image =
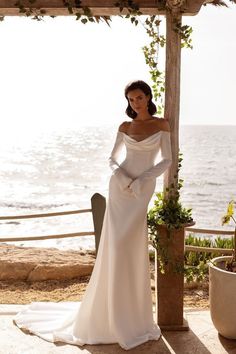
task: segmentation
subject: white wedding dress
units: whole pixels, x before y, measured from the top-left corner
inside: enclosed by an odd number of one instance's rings
[[[100,243],[93,271],[85,293],[81,302],[64,302],[60,303],[44,302],[36,302],[31,304],[15,316],[14,323],[18,326],[50,342],[63,342],[81,346],[85,344],[99,344],[118,343],[122,348],[127,350],[137,346],[149,340],[157,340],[160,336],[160,329],[155,323],[153,318],[148,249],[147,220],[147,207],[155,189],[156,177],[165,172],[171,163],[170,132],[159,131],[141,141],[137,141],[124,133],[118,132],[113,150],[109,159],[110,166],[113,172],[109,183],[109,192]],[[123,143],[127,151],[125,160],[119,165],[118,160]],[[156,156],[161,149],[162,159],[156,163]]]

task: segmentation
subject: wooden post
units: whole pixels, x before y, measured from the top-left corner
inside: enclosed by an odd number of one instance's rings
[[[94,226],[95,234],[95,240],[96,256],[97,254],[99,245],[101,234],[103,222],[106,206],[106,201],[105,197],[98,193],[96,193],[92,196],[91,200],[92,214]]]
[[[156,297],[158,304],[158,310],[156,314],[156,322],[158,323],[162,330],[188,330],[189,328],[187,323],[183,316],[183,303],[184,281],[183,269],[184,265],[184,242],[185,236],[184,227],[178,230],[172,230],[168,237],[168,229],[164,226],[160,226],[159,233],[160,231],[160,244],[167,252],[169,260],[167,265],[164,265],[164,275],[160,270],[159,263],[156,256],[155,261],[155,268],[156,270],[155,275],[157,280]]]
[[[179,118],[180,96],[180,79],[181,57],[181,39],[179,34],[175,32],[176,22],[181,23],[182,16],[180,14],[173,11],[166,11],[166,56],[165,79],[165,118],[169,120],[171,131],[172,157],[172,164],[169,170],[169,174],[165,174],[165,187],[170,186],[171,183],[175,183],[174,175],[175,175],[178,168],[179,140]]]
[[[170,0],[168,2],[169,9],[166,13],[166,60],[165,105],[165,116],[169,121],[171,129],[172,155],[172,163],[171,167],[164,177],[164,190],[173,183],[177,187],[175,175],[178,168],[179,140],[179,117],[180,95],[180,73],[181,51],[181,39],[179,33],[175,32],[176,22],[181,23],[181,15],[178,8],[181,4],[174,3]],[[167,267],[165,273],[156,272],[157,303],[158,301],[157,321],[160,327],[167,330],[180,330],[189,329],[183,317],[183,290],[184,276],[183,272],[178,274],[174,270]],[[174,233],[170,243],[166,230],[162,230],[160,241],[166,248],[168,244],[168,252],[174,263],[177,259],[183,266],[184,255],[184,230]],[[156,258],[156,267],[158,267],[157,262]]]

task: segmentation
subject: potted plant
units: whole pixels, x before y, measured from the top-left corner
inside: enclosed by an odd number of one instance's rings
[[[233,241],[234,247],[232,256],[223,256],[212,259],[209,263],[209,290],[210,310],[212,321],[218,332],[224,337],[232,339],[236,339],[236,307],[235,303],[236,289],[236,221],[234,217],[234,201],[230,201],[228,205],[227,212],[223,217],[222,222],[223,225],[227,224],[231,221],[233,221],[235,226]]]
[[[188,328],[184,322],[183,313],[184,261],[185,232],[184,231],[185,227],[194,225],[191,213],[191,209],[184,208],[180,201],[180,190],[184,184],[182,179],[177,180],[177,173],[175,176],[176,182],[169,187],[171,188],[166,188],[165,193],[156,193],[156,198],[154,201],[154,206],[149,210],[147,224],[148,222],[149,236],[155,249],[156,289],[156,297],[158,304],[158,311],[156,311],[156,320],[162,329],[183,329]],[[178,172],[181,166],[182,156],[179,157]]]

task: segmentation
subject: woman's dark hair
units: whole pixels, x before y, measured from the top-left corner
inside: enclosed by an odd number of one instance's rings
[[[137,115],[137,114],[131,107],[127,96],[129,92],[134,90],[139,89],[147,96],[148,95],[150,95],[150,100],[148,106],[148,111],[151,115],[155,114],[157,110],[155,105],[152,101],[153,96],[152,93],[150,86],[145,82],[141,80],[137,80],[137,81],[130,82],[125,88],[125,96],[128,102],[128,105],[125,112],[131,118],[135,119]]]

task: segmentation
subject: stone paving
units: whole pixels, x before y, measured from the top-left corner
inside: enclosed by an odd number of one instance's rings
[[[15,313],[19,311],[23,305],[0,305],[0,354],[79,354],[118,354],[127,352],[131,354],[211,354],[236,354],[236,340],[229,340],[224,338],[218,334],[213,325],[211,320],[209,311],[204,310],[200,311],[185,309],[185,315],[190,327],[189,331],[181,331],[163,332],[159,341],[150,341],[128,351],[123,350],[118,344],[104,345],[86,345],[82,347],[67,345],[62,343],[58,344],[49,343],[33,335],[26,335],[12,323],[12,319]]]

